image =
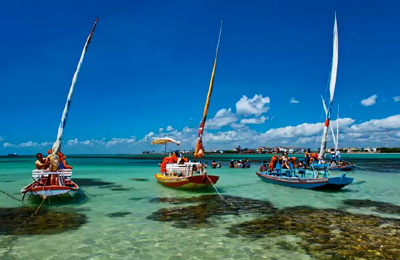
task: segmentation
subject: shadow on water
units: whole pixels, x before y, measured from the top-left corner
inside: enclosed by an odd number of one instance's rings
[[[152,202],[175,204],[196,203],[197,204],[184,207],[163,208],[153,213],[149,216],[147,218],[152,220],[164,222],[171,222],[173,226],[181,228],[201,228],[214,226],[216,224],[208,220],[212,217],[215,217],[227,215],[234,215],[239,216],[243,213],[250,213],[267,214],[276,210],[270,202],[233,196],[224,196],[224,200],[217,195],[213,194],[214,195],[204,195],[196,197],[184,198],[168,198],[170,197],[154,198],[149,201]]]
[[[126,191],[133,190],[133,188],[127,188],[113,182],[104,181],[100,179],[92,178],[74,178],[74,182],[80,187],[97,187],[103,189],[109,189],[113,191]]]
[[[0,208],[0,235],[47,235],[60,233],[71,230],[76,230],[87,222],[87,216],[71,208],[58,209],[56,210],[43,207],[39,210],[37,214],[32,217],[29,217],[36,211],[37,207],[28,207],[13,208]]]
[[[370,200],[366,199],[346,199],[348,200],[343,200],[343,204],[347,206],[349,206],[357,208],[370,208],[376,212],[386,214],[399,214],[400,216],[400,206],[385,202],[375,201]]]

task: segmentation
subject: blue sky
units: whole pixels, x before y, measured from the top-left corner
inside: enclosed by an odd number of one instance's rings
[[[0,29],[3,37],[0,43],[0,85],[1,89],[0,116],[0,154],[15,152],[26,154],[47,150],[55,139],[58,126],[70,83],[86,38],[96,17],[100,19],[79,75],[63,139],[63,151],[67,153],[132,153],[162,148],[149,146],[151,138],[168,135],[182,140],[183,148],[193,148],[198,125],[201,118],[215,51],[220,19],[224,20],[215,84],[208,116],[211,123],[206,131],[204,144],[206,148],[231,148],[239,144],[243,147],[286,145],[315,147],[315,139],[319,134],[322,109],[320,95],[325,93],[331,65],[334,12],[337,12],[339,32],[339,64],[334,113],[339,102],[342,120],[341,145],[384,146],[384,129],[388,128],[391,146],[400,145],[400,94],[398,73],[400,69],[400,37],[398,33],[400,4],[395,1],[161,1],[82,1],[9,1],[0,3]],[[299,103],[289,103],[292,98]]]

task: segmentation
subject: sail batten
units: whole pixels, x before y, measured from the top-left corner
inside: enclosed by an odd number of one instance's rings
[[[209,85],[209,88],[207,96],[203,114],[199,129],[197,142],[195,152],[194,154],[195,158],[202,158],[204,155],[204,148],[202,142],[202,138],[204,130],[205,124],[207,118],[207,114],[209,106],[211,96],[213,88],[213,85],[216,68],[217,61],[220,42],[222,29],[222,19],[221,21],[218,40],[217,45],[215,58],[213,66],[213,68]]]
[[[66,125],[68,112],[71,104],[71,101],[78,74],[79,74],[80,69],[86,52],[88,48],[90,42],[94,31],[98,21],[98,18],[97,18],[87,39],[85,45],[83,49],[76,69],[73,77],[65,106],[62,115],[60,124],[58,129],[57,138],[52,148],[52,155],[55,155],[60,151],[61,147],[61,142],[64,129]]]
[[[332,107],[336,83],[338,64],[338,31],[336,14],[335,12],[335,17],[333,35],[333,50],[332,65],[330,79],[329,89],[330,93],[330,97],[329,108],[327,108],[326,118],[322,136],[321,140],[321,144],[319,154],[319,159],[322,160],[324,159],[325,151],[326,150],[327,136],[328,134]]]

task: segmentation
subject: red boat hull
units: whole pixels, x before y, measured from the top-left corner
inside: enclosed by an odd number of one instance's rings
[[[205,188],[211,186],[217,182],[219,178],[219,176],[209,175],[197,175],[189,177],[170,177],[160,174],[155,174],[155,176],[158,182],[163,185],[170,188],[189,189],[198,189]]]

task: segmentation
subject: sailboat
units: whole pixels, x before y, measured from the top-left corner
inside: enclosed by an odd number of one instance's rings
[[[63,169],[63,158],[64,156],[61,152],[61,142],[64,129],[67,121],[67,117],[72,97],[73,92],[79,71],[93,34],[98,21],[98,18],[97,18],[87,39],[75,72],[72,81],[65,106],[62,115],[61,121],[59,126],[56,140],[51,149],[47,158],[49,161],[49,169],[36,169],[32,171],[32,176],[33,182],[22,189],[21,192],[25,198],[25,194],[43,196],[41,197],[57,196],[74,192],[78,191],[79,189],[78,185],[71,180],[72,173],[72,169]]]
[[[299,188],[314,189],[340,189],[345,186],[350,184],[353,182],[353,178],[347,177],[343,174],[337,177],[331,176],[329,169],[330,165],[326,164],[324,160],[325,153],[328,133],[335,90],[338,64],[338,39],[337,20],[335,15],[334,29],[333,34],[333,54],[329,88],[329,92],[330,96],[329,101],[329,107],[327,107],[323,98],[323,102],[326,114],[326,118],[324,126],[320,149],[318,156],[320,162],[310,165],[310,169],[275,169],[271,172],[257,172],[256,174],[264,181],[276,184]]]
[[[351,163],[346,161],[342,161],[340,152],[338,148],[339,142],[339,106],[338,104],[338,109],[336,123],[336,137],[335,137],[332,125],[331,126],[331,130],[335,147],[334,151],[335,155],[334,160],[331,159],[331,164],[329,168],[330,170],[339,171],[351,171],[354,167],[355,166]]]
[[[204,170],[201,163],[197,162],[191,162],[186,158],[182,157],[179,153],[175,153],[170,156],[164,158],[160,166],[160,173],[155,174],[155,177],[159,183],[167,187],[185,189],[195,189],[206,188],[218,182],[219,176],[209,175]],[[222,29],[222,20],[221,22],[215,58],[208,91],[207,97],[202,119],[200,124],[195,153],[195,158],[204,158],[204,149],[202,141],[202,138],[207,116],[208,109],[212,92],[214,79],[216,68],[219,47]]]

